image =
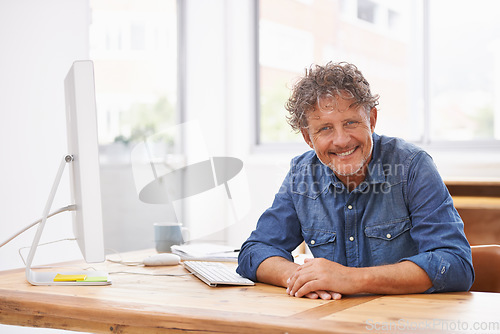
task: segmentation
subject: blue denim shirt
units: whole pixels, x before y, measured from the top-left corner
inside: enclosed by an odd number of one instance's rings
[[[321,163],[314,151],[310,151],[292,160],[290,169],[271,207],[260,217],[256,228],[242,246],[236,272],[255,281],[257,269],[261,262],[272,256],[279,256],[293,261],[291,253],[304,239],[315,258],[322,257],[350,267],[365,267],[391,264],[406,260],[412,261],[426,271],[433,284],[427,292],[457,291],[468,290],[474,279],[470,245],[465,236],[461,219],[453,205],[452,199],[431,158],[425,151],[400,139],[373,134],[374,145],[372,157],[365,180],[350,192],[328,167]]]

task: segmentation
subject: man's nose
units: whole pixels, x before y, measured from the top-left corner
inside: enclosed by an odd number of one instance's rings
[[[346,147],[350,140],[350,136],[345,130],[342,126],[340,129],[336,129],[333,134],[332,137],[332,144],[335,146],[342,147]]]

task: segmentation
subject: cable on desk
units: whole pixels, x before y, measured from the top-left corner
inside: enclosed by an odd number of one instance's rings
[[[59,242],[64,241],[76,241],[76,238],[63,238],[65,239],[61,239],[44,243],[38,244],[38,246],[42,246]],[[28,249],[32,247],[30,246],[26,246],[18,249],[19,256],[20,256],[24,264],[25,266],[26,264],[26,262],[21,252],[24,249]],[[50,267],[42,266],[44,267],[32,267],[32,269],[43,268],[52,268]]]
[[[4,242],[0,243],[0,248],[2,247],[32,227],[36,225],[42,221],[44,219],[39,219],[28,226],[19,231],[6,240]],[[76,205],[72,204],[61,208],[51,213],[46,217],[49,218],[57,214],[67,211],[73,211],[76,209]]]
[[[143,263],[138,261],[129,261],[117,260],[113,260],[106,258],[106,261],[113,263],[119,264],[127,266],[143,266]]]
[[[121,255],[117,250],[109,248],[105,248],[115,253],[120,259],[121,260],[113,260],[106,257],[106,261],[114,263],[121,264],[127,266],[141,266],[144,264],[140,261],[123,261]]]
[[[117,271],[115,272],[108,272],[108,274],[132,274],[136,275],[155,276],[165,276],[176,277],[193,275],[193,273],[175,274],[161,274],[147,273],[135,272],[121,271]]]
[[[187,276],[192,275],[192,273],[176,274],[159,274],[140,272],[118,271],[114,272],[107,272],[110,274],[132,274],[136,275],[157,276],[168,276],[172,277],[183,276]],[[120,260],[114,260],[107,258],[106,257],[106,261],[127,266],[144,266],[143,262],[137,261],[125,261],[121,260],[121,254],[116,250],[108,248],[106,249],[109,250],[115,253],[120,259]]]

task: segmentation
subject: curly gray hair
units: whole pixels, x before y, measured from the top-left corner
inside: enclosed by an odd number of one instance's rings
[[[286,103],[284,108],[290,113],[287,117],[288,122],[294,130],[298,131],[302,128],[306,128],[308,124],[307,119],[307,112],[319,107],[320,100],[327,96],[337,96],[356,100],[351,106],[363,106],[368,112],[378,104],[379,96],[371,93],[369,83],[355,65],[345,62],[335,63],[329,62],[325,66],[313,65],[306,70],[305,74],[294,86],[290,97]]]

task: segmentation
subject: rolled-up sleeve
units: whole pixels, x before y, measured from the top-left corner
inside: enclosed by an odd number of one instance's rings
[[[239,254],[237,272],[241,275],[255,281],[257,280],[256,275],[257,269],[262,262],[269,257],[278,256],[293,261],[291,253],[303,240],[301,232],[300,225],[292,200],[290,192],[291,176],[292,172],[289,172],[273,202],[272,206],[263,213],[258,222],[256,228],[242,246]]]
[[[418,246],[418,254],[402,259],[414,262],[426,272],[432,282],[433,286],[425,292],[465,291],[469,290],[474,280],[474,273],[470,246],[464,232],[464,225],[453,204],[452,199],[431,158],[424,152],[420,152],[412,161],[409,170],[406,188],[406,194],[412,223],[411,236]]]

